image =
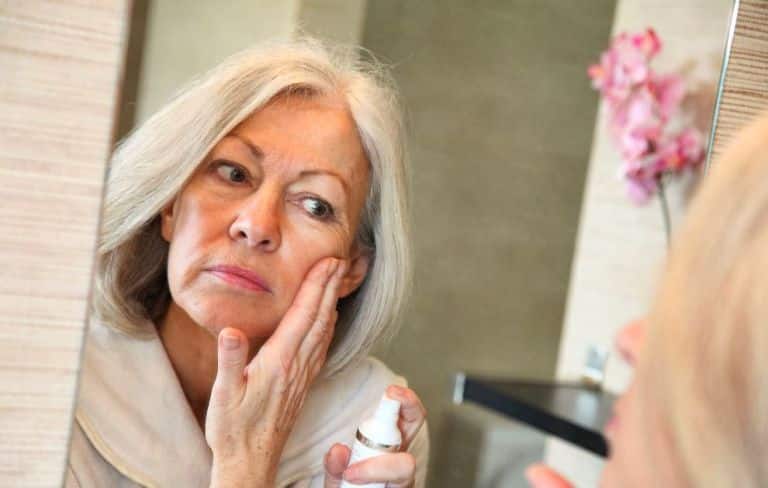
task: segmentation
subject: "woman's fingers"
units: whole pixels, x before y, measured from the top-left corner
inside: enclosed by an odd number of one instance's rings
[[[631,322],[622,328],[617,335],[615,341],[615,346],[624,360],[633,367],[636,363],[644,340],[645,319],[638,319]]]
[[[336,271],[327,283],[323,297],[316,314],[315,319],[310,329],[303,340],[301,347],[302,351],[307,357],[311,356],[313,352],[322,352],[323,356],[331,342],[333,330],[337,316],[336,309],[336,305],[338,298],[338,290],[342,279],[347,269],[347,261],[340,261]],[[319,349],[318,345],[323,345]]]
[[[324,461],[325,471],[325,477],[324,488],[337,488],[341,483],[344,471],[348,465],[351,454],[350,448],[342,444],[335,444],[327,453]]]
[[[234,395],[241,395],[244,382],[243,376],[248,356],[248,342],[244,333],[238,329],[226,328],[219,332],[217,343],[217,372],[211,395],[211,401],[219,403],[229,401]]]
[[[379,483],[386,483],[389,488],[406,488],[412,486],[414,482],[416,469],[416,462],[414,456],[407,452],[401,452],[388,454],[358,462],[344,469],[349,461],[349,447],[337,444],[329,452],[325,459],[326,473],[325,488],[334,488],[338,486],[342,478],[356,484]],[[406,449],[425,421],[426,411],[421,401],[414,391],[408,388],[395,385],[390,385],[386,391],[386,395],[390,398],[400,401],[401,406],[398,424],[403,435],[403,442],[402,449]]]
[[[355,484],[378,483],[386,483],[389,488],[406,488],[411,486],[414,482],[416,463],[414,456],[406,452],[391,453],[361,461],[350,466],[344,471],[343,478],[348,481]]]
[[[339,266],[339,260],[335,258],[326,258],[314,265],[303,282],[292,304],[286,313],[275,331],[264,346],[270,348],[278,348],[280,357],[294,357],[301,343],[314,322],[325,292],[327,284]]]
[[[418,396],[413,390],[405,387],[395,385],[391,385],[386,389],[386,394],[389,398],[400,401],[401,405],[398,426],[400,429],[403,437],[402,450],[406,450],[424,423],[426,416],[426,410]]]
[[[572,484],[555,471],[547,466],[542,464],[536,464],[531,466],[526,470],[525,474],[528,481],[533,488],[573,488]]]

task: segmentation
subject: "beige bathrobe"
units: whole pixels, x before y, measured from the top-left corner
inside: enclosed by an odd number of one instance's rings
[[[211,453],[158,336],[145,340],[132,338],[99,324],[91,324],[88,333],[65,484],[65,488],[118,487],[207,487],[210,479]],[[370,414],[388,385],[406,383],[403,378],[395,375],[380,361],[370,357],[360,364],[313,386],[284,450],[278,469],[277,487],[323,487],[323,457],[335,442],[352,443],[357,425]],[[416,488],[424,487],[428,453],[428,440],[426,424],[409,448],[418,461]]]

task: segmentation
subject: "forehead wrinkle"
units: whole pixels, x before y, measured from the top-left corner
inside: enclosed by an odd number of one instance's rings
[[[327,176],[338,180],[347,194],[351,193],[351,185],[352,181],[348,182],[341,173],[328,168],[340,167],[347,170],[350,181],[360,177],[364,177],[364,175],[359,175],[355,164],[343,164],[324,163],[319,161],[313,162],[298,158],[291,154],[285,154],[280,151],[273,150],[268,153],[261,147],[257,144],[253,143],[244,136],[234,133],[230,135],[241,142],[248,147],[253,158],[261,162],[273,162],[286,173],[291,169],[298,166],[303,169],[298,173],[297,178],[299,179],[310,176]],[[364,160],[364,169],[367,170],[367,162]]]
[[[253,155],[258,156],[263,171],[265,165],[271,166],[277,173],[295,181],[307,176],[320,175],[328,175],[339,182],[346,197],[351,199],[360,188],[362,201],[367,199],[372,169],[363,145],[356,123],[347,106],[338,106],[324,97],[317,99],[313,98],[308,100],[276,99],[250,118],[242,122],[233,132],[235,136],[252,150]],[[283,134],[286,122],[284,110],[295,111],[300,115],[306,111],[318,112],[321,116],[331,108],[344,108],[344,120],[339,120],[338,114],[334,114],[331,123],[342,122],[333,140],[329,142],[327,135],[321,139],[312,131],[294,134],[286,147],[271,144],[270,134],[275,131],[285,135],[291,135],[290,130]],[[328,148],[342,144],[346,147],[352,142],[355,147],[350,151],[332,150],[329,154],[322,153],[324,159],[317,159],[322,156],[315,151],[304,151],[294,152],[291,142],[300,147],[311,147],[317,145]],[[261,111],[280,110],[268,123],[261,119],[264,115]],[[266,144],[258,144],[249,137],[252,130],[256,131]]]

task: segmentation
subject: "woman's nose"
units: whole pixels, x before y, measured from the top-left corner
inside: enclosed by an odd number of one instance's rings
[[[263,252],[272,252],[279,248],[281,241],[281,208],[280,203],[282,199],[278,191],[272,191],[266,188],[261,188],[257,193],[243,203],[239,210],[237,217],[230,227],[229,234],[233,240],[244,243],[249,247],[258,249]]]
[[[642,346],[644,337],[645,318],[632,321],[621,329],[616,337],[615,344],[617,349],[621,355],[629,364],[634,365],[636,362]]]

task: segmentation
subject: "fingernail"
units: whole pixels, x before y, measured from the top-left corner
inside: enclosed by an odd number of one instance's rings
[[[238,349],[240,344],[240,340],[239,336],[235,334],[225,333],[222,340],[224,348],[227,350],[233,350]]]

